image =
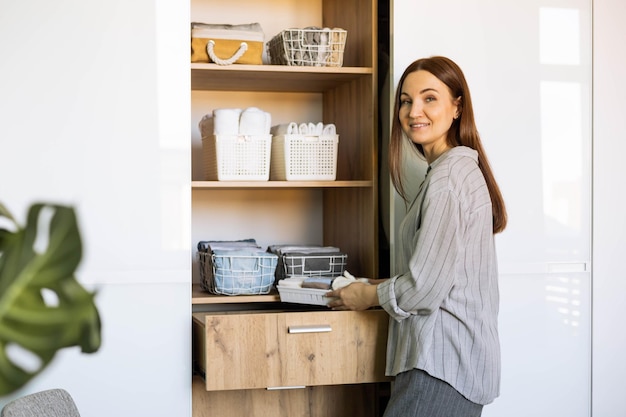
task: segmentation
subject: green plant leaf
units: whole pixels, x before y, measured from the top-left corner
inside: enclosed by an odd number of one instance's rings
[[[82,244],[74,208],[48,204],[35,204],[30,207],[25,227],[20,227],[5,207],[0,203],[0,216],[14,228],[0,228],[0,396],[13,392],[23,386],[46,368],[60,349],[77,345],[85,353],[97,352],[101,343],[101,326],[100,317],[94,301],[95,294],[88,291],[77,281],[74,274],[82,256]],[[24,355],[28,357],[30,362],[24,363]],[[15,353],[16,349],[22,355],[18,358]]]

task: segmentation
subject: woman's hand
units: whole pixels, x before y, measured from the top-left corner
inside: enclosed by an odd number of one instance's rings
[[[355,310],[353,311],[365,310],[373,306],[379,305],[376,285],[370,285],[359,282],[355,282],[340,289],[330,291],[325,295],[328,297],[337,297],[328,303],[329,307],[334,310]]]

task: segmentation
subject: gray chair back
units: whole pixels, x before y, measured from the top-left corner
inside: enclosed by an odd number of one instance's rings
[[[80,417],[79,412],[72,398],[68,392],[62,389],[52,389],[27,395],[16,399],[6,404],[0,413],[0,417]]]

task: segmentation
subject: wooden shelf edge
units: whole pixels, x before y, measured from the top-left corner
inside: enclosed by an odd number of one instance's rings
[[[265,295],[247,295],[235,296],[215,295],[203,291],[199,284],[192,284],[192,305],[221,304],[255,303],[266,302],[276,302],[280,301],[279,294],[275,291]]]
[[[372,67],[324,67],[302,66],[274,65],[246,65],[236,64],[223,66],[212,63],[190,63],[191,70],[196,70],[220,72],[220,71],[237,72],[264,72],[279,73],[302,74],[328,74],[332,75],[341,74],[351,74],[360,75],[373,73]]]
[[[227,189],[250,188],[364,188],[373,187],[373,181],[367,180],[360,180],[356,181],[191,181],[192,189]]]
[[[278,92],[315,92],[322,93],[333,89],[342,84],[351,82],[362,77],[372,77],[375,71],[369,67],[298,67],[275,65],[237,65],[221,66],[214,64],[191,64],[191,89],[201,91],[255,91]]]

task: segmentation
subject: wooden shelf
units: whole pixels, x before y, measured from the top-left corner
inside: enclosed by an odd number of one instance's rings
[[[200,63],[191,63],[191,90],[233,91],[298,92],[325,92],[345,83],[365,77],[371,77],[373,73],[373,68],[351,67],[300,67],[280,65],[241,65],[235,64],[227,66],[221,66],[216,64]]]
[[[214,295],[202,290],[201,286],[198,284],[192,284],[192,304],[200,305],[201,304],[227,304],[250,303],[275,302],[279,302],[280,300],[279,294],[275,291],[265,295],[248,295],[234,296]]]
[[[192,189],[236,189],[259,188],[279,188],[283,189],[290,188],[367,188],[373,186],[373,181],[362,180],[364,181],[192,181]]]

